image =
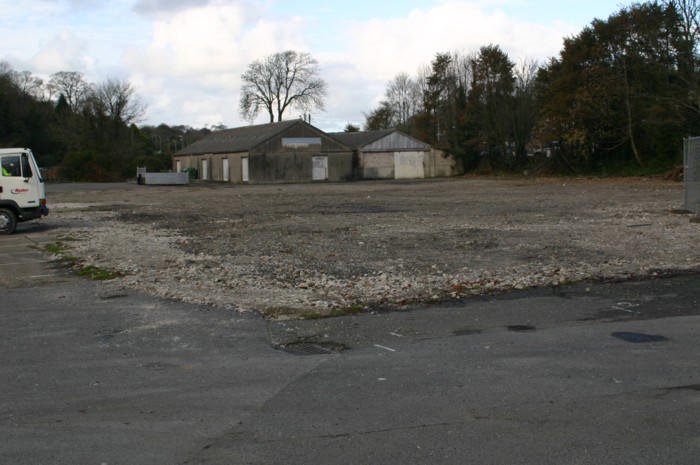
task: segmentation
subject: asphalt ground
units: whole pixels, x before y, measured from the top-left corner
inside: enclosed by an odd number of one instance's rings
[[[256,314],[153,298],[120,289],[118,282],[90,282],[49,261],[41,246],[54,238],[39,225],[21,225],[16,235],[0,237],[1,302],[0,309],[0,463],[5,464],[399,464],[697,464],[700,453],[700,304],[700,276],[693,275],[669,277],[640,282],[585,284],[488,296],[448,305],[309,321],[268,322]]]
[[[0,236],[0,285],[4,288],[23,286],[42,285],[50,281],[60,280],[67,272],[54,265],[50,265],[47,260],[48,256],[45,250],[45,245],[55,242],[55,238],[45,229],[41,223],[34,222],[18,223],[16,234]]]

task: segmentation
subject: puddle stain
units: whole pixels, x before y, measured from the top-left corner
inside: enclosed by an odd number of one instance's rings
[[[661,335],[646,334],[637,332],[626,332],[622,331],[620,332],[615,332],[611,333],[612,336],[627,342],[636,343],[664,342],[670,340],[666,337]]]

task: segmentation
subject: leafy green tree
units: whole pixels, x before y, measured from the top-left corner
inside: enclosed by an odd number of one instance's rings
[[[467,88],[460,84],[454,93],[455,110],[450,129],[449,152],[462,160],[464,169],[469,170],[476,168],[482,156],[487,154],[491,161],[513,165],[518,151],[523,152],[530,134],[516,134],[515,103],[514,95],[515,89],[514,66],[506,54],[497,46],[489,45],[480,48],[479,53],[471,57],[469,64],[470,70],[462,75],[469,77],[470,81]],[[518,142],[516,146],[516,135]]]
[[[7,62],[0,62],[0,144],[12,147],[30,147],[36,150],[40,163],[43,154],[52,150],[54,145],[51,139],[49,129],[53,119],[52,106],[48,102],[37,100],[35,90],[31,85],[25,85],[24,79],[31,75],[24,73],[16,73]]]
[[[393,107],[392,109],[387,101],[383,101],[377,109],[371,111],[369,114],[365,114],[365,120],[364,129],[367,131],[391,129],[395,128],[395,113]]]
[[[563,151],[572,165],[587,170],[632,162],[639,166],[670,166],[679,155],[682,132],[686,118],[678,108],[683,94],[688,95],[688,88],[682,89],[677,85],[682,79],[679,65],[682,54],[675,44],[679,43],[678,15],[671,9],[655,3],[644,3],[624,8],[604,21],[596,20],[575,37],[566,39],[560,57],[551,61],[538,77],[539,100],[542,110],[540,114],[537,132],[551,140],[561,140]]]
[[[431,64],[432,72],[427,78],[423,99],[424,101],[423,108],[425,116],[423,123],[423,131],[426,136],[425,140],[435,147],[442,149],[447,148],[448,143],[446,135],[453,125],[456,116],[452,110],[455,82],[451,67],[453,58],[447,53],[437,53]]]
[[[511,155],[507,144],[511,141],[511,129],[510,125],[512,120],[510,116],[512,109],[511,101],[515,83],[513,72],[514,65],[505,53],[498,46],[490,45],[481,48],[477,58],[473,65],[473,82],[470,91],[473,97],[472,102],[480,107],[476,111],[481,117],[480,139],[485,151],[495,157],[502,157]]]

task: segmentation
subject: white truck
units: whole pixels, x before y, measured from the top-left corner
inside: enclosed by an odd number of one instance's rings
[[[24,148],[7,148],[0,150],[0,234],[12,234],[15,230],[17,223],[32,220],[49,214],[46,204],[46,194],[45,184],[31,150]]]

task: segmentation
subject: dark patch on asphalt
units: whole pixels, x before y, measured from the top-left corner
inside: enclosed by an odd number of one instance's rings
[[[104,329],[97,332],[96,335],[98,336],[100,344],[107,344],[118,334],[124,331],[120,329],[108,330]]]
[[[342,203],[335,206],[336,212],[333,213],[352,214],[365,214],[388,213],[399,213],[406,212],[406,209],[388,208],[382,205],[374,204],[360,204]]]
[[[146,364],[142,365],[143,367],[149,370],[158,371],[162,371],[168,369],[177,367],[177,365],[161,362],[153,362]]]
[[[105,293],[97,295],[99,299],[104,300],[108,300],[121,298],[130,297],[130,294],[129,294],[125,292],[107,292]]]
[[[636,343],[662,342],[670,340],[666,337],[661,335],[651,335],[642,333],[634,332],[614,332],[610,334],[613,335],[612,336],[627,342]]]
[[[536,327],[529,325],[510,325],[506,327],[508,331],[517,332],[532,332],[536,331]]]
[[[672,390],[685,390],[700,391],[700,384],[693,384],[695,385],[678,386],[670,388]]]
[[[453,331],[453,335],[458,336],[464,336],[469,335],[480,334],[484,331],[480,329],[468,328],[464,328],[462,329],[458,329]]]

